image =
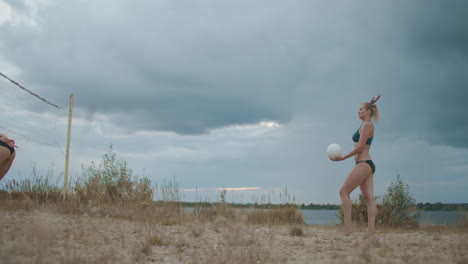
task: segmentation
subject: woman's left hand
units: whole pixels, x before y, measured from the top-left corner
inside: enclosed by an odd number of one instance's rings
[[[338,157],[330,157],[330,160],[335,161],[340,161],[344,160],[344,157],[340,156]]]
[[[19,147],[15,145],[15,141],[12,139],[7,140],[9,141],[8,144],[12,147],[17,148]]]
[[[11,147],[17,148],[19,147],[15,145],[15,141],[14,140],[9,138],[5,135],[4,134],[0,134],[0,141],[2,141],[7,144]]]

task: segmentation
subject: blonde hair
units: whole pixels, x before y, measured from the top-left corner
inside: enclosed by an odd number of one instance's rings
[[[365,109],[369,110],[371,114],[371,118],[376,122],[378,122],[380,119],[380,115],[379,110],[376,104],[372,104],[368,102],[364,102],[366,103],[362,103],[362,105]]]

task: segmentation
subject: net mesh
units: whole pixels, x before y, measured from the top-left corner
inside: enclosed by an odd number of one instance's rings
[[[17,142],[28,142],[59,149],[63,154],[65,150],[65,142],[67,119],[68,112],[57,105],[53,104],[33,93],[7,77],[0,72],[0,133],[6,134]]]

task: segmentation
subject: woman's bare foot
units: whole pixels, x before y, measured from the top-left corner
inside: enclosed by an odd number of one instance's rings
[[[351,227],[347,227],[345,226],[342,231],[342,233],[344,236],[348,236],[352,233],[352,229]]]
[[[368,229],[364,235],[363,239],[369,239],[374,237],[375,235],[375,231],[370,231]]]

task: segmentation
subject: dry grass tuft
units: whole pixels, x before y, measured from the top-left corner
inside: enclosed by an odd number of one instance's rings
[[[287,206],[282,206],[278,208],[272,209],[254,209],[247,213],[247,219],[248,223],[254,224],[267,225],[276,225],[293,224],[300,225],[305,223],[303,213],[300,211],[298,206],[294,205],[285,205]]]
[[[152,235],[148,240],[148,245],[153,246],[166,246],[170,244],[172,242],[169,239],[161,237],[157,235]]]
[[[290,227],[289,234],[292,236],[300,236],[300,237],[304,235],[304,232],[302,226],[294,225]]]

